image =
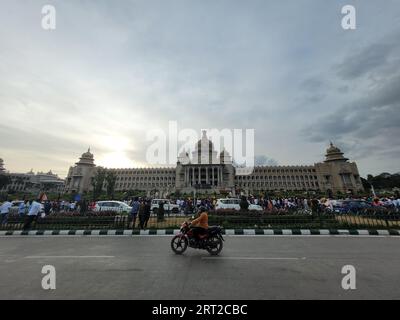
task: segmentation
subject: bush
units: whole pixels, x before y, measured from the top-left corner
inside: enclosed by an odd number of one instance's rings
[[[220,215],[219,212],[209,216],[209,225],[220,225],[226,228],[240,228],[244,227],[259,228],[321,228],[321,226],[327,227],[335,227],[338,223],[333,215],[323,215],[319,217],[314,217],[310,215],[268,215],[258,212],[247,212],[244,214],[239,211],[235,214],[224,214]]]

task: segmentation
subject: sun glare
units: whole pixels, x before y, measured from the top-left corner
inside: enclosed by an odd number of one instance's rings
[[[108,153],[106,154],[98,160],[99,165],[102,166],[109,168],[129,168],[134,167],[134,164],[131,159],[128,158],[125,152],[111,152],[113,153]]]

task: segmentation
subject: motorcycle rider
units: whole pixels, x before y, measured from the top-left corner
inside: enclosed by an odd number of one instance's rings
[[[199,209],[199,216],[191,222],[190,228],[191,227],[193,231],[193,235],[196,240],[200,240],[200,235],[207,233],[208,227],[208,215],[207,208],[203,206],[202,205]]]

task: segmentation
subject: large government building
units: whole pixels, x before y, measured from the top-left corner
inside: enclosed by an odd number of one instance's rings
[[[70,168],[66,180],[65,189],[66,193],[84,193],[92,190],[92,179],[98,170],[103,170],[114,173],[116,177],[115,191],[139,190],[146,192],[148,196],[153,195],[165,196],[172,193],[191,194],[195,191],[199,193],[217,194],[222,193],[230,193],[234,195],[238,193],[250,194],[269,193],[273,191],[317,191],[332,195],[340,193],[356,193],[363,190],[362,184],[356,163],[349,161],[338,148],[331,143],[326,152],[325,161],[306,166],[256,166],[250,175],[238,175],[229,153],[224,150],[220,152],[214,150],[214,146],[204,131],[202,137],[197,143],[191,157],[187,151],[179,154],[176,167],[172,168],[141,168],[109,169],[96,166],[94,162],[94,157],[90,150],[82,155],[78,162]]]
[[[32,169],[27,173],[20,173],[8,172],[5,168],[3,159],[0,158],[0,174],[7,175],[10,179],[10,183],[5,186],[0,187],[0,192],[8,191],[9,192],[35,193],[46,192],[63,193],[65,186],[65,181],[59,177],[50,170],[49,172],[40,172],[34,173]]]

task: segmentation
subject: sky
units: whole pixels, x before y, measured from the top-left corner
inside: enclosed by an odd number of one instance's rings
[[[361,175],[400,172],[400,6],[398,0],[329,1],[311,0],[212,0],[167,0],[151,1],[72,0],[66,1],[0,0],[0,158],[4,159],[6,169],[13,172],[52,171],[64,177],[69,169],[90,146],[97,164],[109,167],[146,167],[146,151],[151,143],[145,138],[150,129],[168,130],[168,121],[177,121],[179,130],[189,128],[201,133],[201,129],[255,129],[256,164],[305,165],[322,161],[330,141],[343,150],[346,156],[357,163]],[[356,9],[356,30],[344,30],[341,25],[343,5],[353,5]],[[42,7],[48,3],[56,8],[56,30],[42,29]]]

